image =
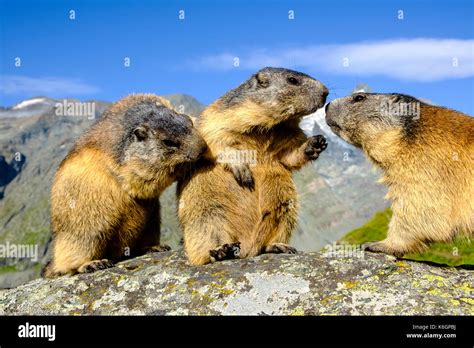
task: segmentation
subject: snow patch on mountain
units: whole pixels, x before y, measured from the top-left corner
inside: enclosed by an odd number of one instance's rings
[[[308,136],[314,135],[313,130],[316,124],[317,124],[326,137],[332,141],[345,148],[353,148],[353,146],[349,144],[344,141],[331,131],[330,127],[327,124],[325,120],[325,111],[324,107],[319,109],[314,113],[311,114],[304,117],[300,123],[299,126],[304,132]]]
[[[46,98],[42,97],[40,98],[34,98],[25,100],[15,105],[15,106],[11,109],[16,110],[24,108],[29,107],[36,104],[49,104],[49,100]]]

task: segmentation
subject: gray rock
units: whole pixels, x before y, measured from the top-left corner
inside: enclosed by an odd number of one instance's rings
[[[0,291],[0,315],[75,315],[79,314],[114,315],[307,315],[474,315],[473,283],[474,271],[445,267],[437,267],[427,264],[403,260],[379,254],[363,253],[362,257],[342,258],[329,258],[320,253],[301,253],[294,255],[264,255],[250,259],[228,261],[197,267],[188,265],[182,251],[174,251],[146,255],[119,263],[117,267],[102,271],[51,280],[38,279],[17,288]]]

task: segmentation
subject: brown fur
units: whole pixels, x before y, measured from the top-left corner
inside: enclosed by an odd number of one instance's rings
[[[264,76],[259,76],[260,72],[235,90],[229,92],[233,98],[239,98],[238,102],[229,103],[224,96],[206,109],[199,120],[198,129],[208,145],[207,159],[192,175],[178,182],[179,217],[184,233],[185,249],[191,264],[202,265],[218,259],[230,252],[235,257],[252,257],[264,252],[296,252],[287,244],[296,225],[298,208],[296,192],[291,173],[318,156],[325,146],[321,138],[307,138],[298,126],[301,117],[312,112],[323,105],[328,91],[322,84],[306,75],[302,76],[304,88],[287,87],[282,80],[267,105],[252,100],[253,96],[263,92],[254,89],[252,79],[263,80],[271,84],[274,78],[273,71],[264,70]],[[220,151],[237,150],[256,151],[257,164],[250,167],[254,185],[250,188],[235,179],[233,173],[228,169],[240,165],[215,163]],[[297,98],[281,99],[279,94],[297,94]],[[235,246],[240,247],[240,254],[235,255]],[[293,74],[287,69],[283,74]],[[249,166],[244,163],[240,166]]]
[[[380,242],[369,244],[367,249],[400,256],[408,252],[418,252],[423,250],[432,242],[449,242],[456,235],[461,233],[471,237],[474,232],[474,119],[459,112],[445,108],[428,105],[406,96],[369,94],[360,104],[351,104],[350,96],[332,102],[327,109],[327,119],[332,128],[345,139],[361,147],[370,159],[384,171],[381,182],[388,186],[387,198],[392,201],[393,216],[390,223],[387,238]],[[420,103],[421,114],[408,122],[399,122],[385,115],[382,120],[388,124],[382,126],[379,119],[372,116],[380,115],[380,98],[395,98],[395,102],[407,101]],[[359,120],[358,126],[353,123],[355,119]]]
[[[53,259],[44,270],[44,276],[53,277],[61,275],[88,272],[112,266],[114,261],[149,251],[169,250],[169,247],[160,245],[160,207],[158,199],[162,191],[181,175],[186,167],[180,165],[196,160],[205,149],[205,143],[193,128],[190,120],[184,115],[179,115],[165,106],[170,106],[168,101],[153,95],[131,95],[112,105],[92,128],[81,137],[61,164],[55,176],[51,194],[51,215],[54,240]],[[169,149],[163,139],[172,139],[183,142],[179,150]],[[148,131],[144,139],[137,137],[137,130]]]

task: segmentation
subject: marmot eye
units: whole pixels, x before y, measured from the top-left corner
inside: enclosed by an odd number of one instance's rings
[[[365,99],[365,96],[363,95],[359,95],[361,94],[354,96],[353,100],[356,102],[357,102],[361,101]]]
[[[177,142],[169,139],[165,139],[164,141],[163,139],[163,144],[168,147],[179,148],[179,145],[181,145]]]
[[[365,99],[365,95],[359,94],[358,94],[354,96],[354,101],[356,102],[361,101]]]
[[[287,79],[288,83],[289,83],[293,85],[297,85],[299,84],[299,80],[293,77],[290,77]]]

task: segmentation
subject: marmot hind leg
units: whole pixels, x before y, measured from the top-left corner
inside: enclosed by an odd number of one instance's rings
[[[374,252],[379,253],[383,253],[387,254],[392,255],[398,258],[403,256],[405,253],[404,251],[395,249],[390,245],[390,243],[385,240],[381,241],[370,242],[363,245],[363,249],[366,251]]]
[[[215,249],[209,251],[211,263],[212,262],[227,260],[232,259],[236,259],[240,258],[240,242],[234,242],[236,243],[225,244]]]
[[[405,254],[411,252],[417,252],[421,251],[426,247],[424,243],[420,242],[415,242],[412,240],[405,240],[398,238],[395,240],[391,238],[383,239],[385,240],[366,243],[363,247],[365,251],[377,252],[392,255],[398,258],[402,257]]]
[[[262,253],[279,253],[296,254],[297,252],[296,248],[293,247],[287,244],[281,243],[273,243],[273,244],[266,245],[262,251]]]
[[[143,253],[152,253],[170,251],[171,249],[171,247],[165,244],[159,244],[157,245],[156,245],[142,249]]]
[[[49,275],[54,276],[70,274],[71,275],[78,273],[89,273],[98,270],[112,267],[114,266],[113,262],[105,258],[107,256],[102,252],[103,244],[96,239],[91,241],[92,243],[87,244],[79,240],[72,242],[64,238],[57,238],[54,244],[53,260],[44,272],[47,277]]]
[[[426,245],[423,241],[422,234],[416,232],[418,231],[416,227],[409,224],[417,220],[406,213],[402,220],[399,216],[395,210],[389,225],[389,227],[386,239],[379,241],[368,243],[363,246],[365,251],[379,252],[392,255],[396,257],[401,257],[405,254],[411,252],[419,252],[426,248]],[[432,226],[426,225],[425,229],[430,229]]]
[[[59,272],[55,269],[54,261],[52,260],[51,260],[44,266],[41,272],[41,277],[49,279],[60,277],[60,276],[65,275],[65,273]]]
[[[149,253],[162,252],[171,250],[171,247],[165,244],[161,244],[160,239],[161,235],[160,226],[160,207],[159,202],[157,199],[153,204],[155,205],[150,208],[149,217],[143,231],[138,238],[137,245],[137,251],[133,253],[133,256],[138,256]]]
[[[240,255],[240,243],[235,241],[229,234],[224,231],[222,227],[218,228],[219,222],[201,221],[200,224],[193,225],[184,227],[184,247],[190,263],[194,265],[203,265],[215,261],[231,258],[236,258],[236,255]],[[204,225],[213,226],[204,230],[202,229]]]
[[[284,190],[280,190],[269,185],[264,186],[262,185],[260,197],[260,205],[261,217],[256,226],[252,234],[254,240],[244,242],[242,253],[243,257],[251,257],[256,256],[262,253],[296,253],[296,249],[288,245],[292,233],[296,227],[297,219],[297,203],[295,198],[290,194]],[[290,188],[289,192],[293,191]]]
[[[41,272],[41,276],[48,279],[56,278],[65,275],[73,275],[77,273],[91,273],[100,270],[108,268],[114,267],[114,263],[106,258],[101,260],[95,260],[87,262],[80,266],[77,270],[73,269],[66,270],[62,271],[57,269],[53,261],[48,262]]]

